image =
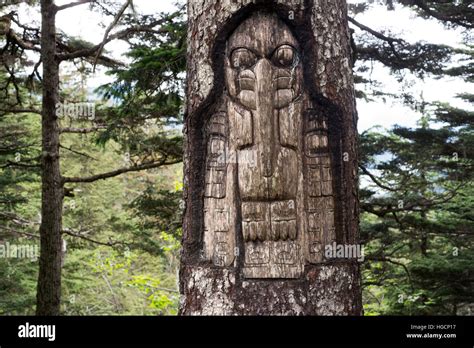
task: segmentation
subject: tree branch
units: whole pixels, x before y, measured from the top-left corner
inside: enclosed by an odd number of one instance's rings
[[[110,172],[95,175],[87,177],[63,177],[63,183],[89,183],[117,176],[129,172],[133,172],[155,168],[162,167],[160,166],[175,164],[181,162],[180,160],[176,160],[167,162],[165,157],[164,159],[158,162],[154,162],[128,167],[121,168]]]
[[[163,23],[170,18],[164,18],[147,25],[140,26],[140,25],[130,27],[123,30],[117,32],[109,36],[101,43],[89,48],[81,49],[72,52],[59,54],[57,55],[59,60],[61,61],[79,58],[89,57],[95,55],[100,48],[104,45],[114,40],[121,39],[128,37],[130,34],[143,31],[147,31]],[[157,33],[165,33],[167,30],[158,30]]]
[[[1,216],[9,221],[13,222],[16,225],[24,227],[27,226],[36,225],[34,224],[39,225],[39,223],[27,220],[24,218],[20,216],[13,213],[5,212],[0,212],[0,216]]]
[[[465,184],[460,184],[456,187],[443,196],[439,196],[431,199],[426,199],[410,203],[410,204],[403,205],[403,207],[398,208],[391,205],[384,205],[383,208],[378,209],[374,209],[374,204],[375,206],[378,204],[368,203],[361,203],[361,208],[367,212],[374,214],[382,218],[386,215],[390,213],[406,211],[416,211],[420,212],[424,211],[428,208],[443,204],[448,202],[455,197],[457,193]]]
[[[56,12],[57,12],[74,7],[80,5],[87,3],[93,2],[95,0],[78,0],[80,1],[73,2],[59,6],[56,7]]]
[[[362,30],[363,30],[382,40],[386,41],[390,43],[396,42],[398,43],[402,43],[405,42],[401,39],[394,38],[386,36],[377,31],[374,30],[369,27],[362,24],[354,19],[350,17],[348,17],[348,21],[352,23]]]
[[[360,23],[354,19],[350,17],[348,17],[348,21],[352,23],[358,27],[359,28],[367,32],[368,32],[377,38],[386,42],[387,42],[396,58],[400,60],[400,61],[404,61],[403,60],[398,53],[394,43],[404,44],[406,42],[402,39],[399,39],[386,36],[379,32],[372,29],[371,28]],[[357,51],[357,46],[356,49]]]
[[[40,53],[41,51],[40,47],[35,46],[35,42],[25,41],[18,36],[11,28],[10,30],[6,36],[8,41],[15,43],[18,46],[25,50],[31,50]]]
[[[107,246],[111,246],[110,247],[118,245],[126,245],[126,243],[118,241],[114,241],[104,242],[98,241],[86,236],[83,234],[72,231],[71,229],[66,228],[62,230],[62,234],[66,234],[70,236],[82,239],[95,244]]]
[[[62,146],[64,145],[59,145],[60,147],[61,148],[69,151],[75,154],[91,159],[97,161],[97,159],[85,153],[75,150],[70,147]]]
[[[0,168],[16,167],[25,168],[40,168],[41,166],[41,164],[29,164],[7,160],[6,163],[6,164],[0,166]]]
[[[0,109],[0,113],[6,114],[11,113],[33,113],[41,115],[41,111],[36,109]]]
[[[40,237],[41,236],[37,235],[34,234],[21,231],[20,231],[2,226],[0,226],[0,230],[8,233],[14,235],[22,235],[28,237],[39,239]]]
[[[382,183],[367,169],[364,166],[360,165],[359,166],[359,167],[362,171],[365,174],[370,177],[371,180],[378,186],[383,189],[393,192],[398,191],[398,189],[389,187]]]
[[[107,41],[106,41],[108,36],[110,32],[115,26],[118,22],[123,14],[131,3],[133,1],[131,0],[126,0],[124,4],[122,6],[112,22],[107,28],[104,34],[104,35],[103,39],[98,49],[94,60],[93,67],[93,71],[95,71],[95,68],[98,60]]]
[[[428,15],[432,17],[441,21],[445,21],[454,23],[467,28],[474,28],[473,24],[444,15],[441,13],[431,9],[423,0],[414,0],[414,5],[415,5],[422,10]]]
[[[78,128],[70,127],[62,128],[60,129],[60,133],[70,133],[85,134],[94,132],[108,128],[105,126],[95,126],[97,127],[83,128]]]
[[[392,264],[397,265],[402,267],[406,273],[409,280],[409,283],[413,291],[414,289],[413,287],[411,275],[406,265],[402,263],[391,259],[386,257],[378,257],[372,256],[374,257],[368,257],[365,259],[369,260],[383,262],[387,262]]]

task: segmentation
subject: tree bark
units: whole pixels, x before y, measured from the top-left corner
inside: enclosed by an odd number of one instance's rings
[[[60,315],[61,284],[62,212],[63,186],[60,172],[59,151],[59,138],[60,132],[56,112],[56,105],[58,101],[59,75],[59,63],[56,57],[56,33],[55,22],[56,8],[53,0],[41,0],[42,25],[41,32],[41,56],[43,67],[42,130],[42,196],[40,236],[41,246],[37,292],[37,306],[36,311],[37,315]]]
[[[216,1],[194,0],[188,2],[188,34],[187,105],[185,121],[184,190],[185,206],[180,276],[180,315],[358,315],[362,313],[359,265],[355,259],[328,257],[325,252],[326,245],[356,245],[358,240],[357,151],[357,119],[350,57],[351,52],[345,0]]]

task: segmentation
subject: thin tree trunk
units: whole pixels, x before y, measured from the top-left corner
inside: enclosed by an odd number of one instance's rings
[[[42,204],[41,211],[42,217],[40,229],[41,247],[37,293],[37,315],[60,315],[61,279],[61,253],[62,241],[61,237],[62,221],[62,207],[63,191],[60,171],[59,152],[59,129],[56,114],[56,104],[58,100],[59,76],[59,64],[56,58],[56,35],[55,20],[56,8],[53,0],[41,0],[42,27],[41,32],[41,55],[43,67],[42,131]]]
[[[357,148],[357,122],[351,65],[351,52],[345,0],[242,1],[216,2],[193,0],[188,2],[188,39],[187,106],[185,122],[184,197],[186,204],[184,219],[180,277],[181,306],[179,314],[252,315],[259,314],[284,315],[360,315],[362,311],[359,266],[355,259],[327,257],[325,247],[334,243],[344,246],[358,243]]]

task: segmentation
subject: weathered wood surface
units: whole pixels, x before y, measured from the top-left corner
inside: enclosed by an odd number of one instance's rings
[[[189,1],[188,99],[186,120],[185,197],[186,205],[180,287],[182,295],[180,314],[361,314],[358,265],[352,261],[328,260],[324,257],[324,246],[333,243],[355,243],[357,236],[357,225],[355,109],[349,60],[350,52],[345,3],[341,1],[261,1],[256,4],[250,1],[211,1]]]

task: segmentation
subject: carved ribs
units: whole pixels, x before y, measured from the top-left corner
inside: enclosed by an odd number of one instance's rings
[[[209,122],[208,129],[209,139],[208,141],[206,174],[205,191],[205,197],[220,198],[225,197],[226,165],[227,158],[226,157],[226,114],[223,112],[219,112],[212,116]]]
[[[308,261],[314,263],[321,262],[323,258],[323,247],[335,239],[333,195],[331,165],[331,161],[329,153],[327,122],[325,118],[318,115],[316,110],[308,109],[305,115],[305,178],[307,183],[306,198],[307,231],[308,247]]]

